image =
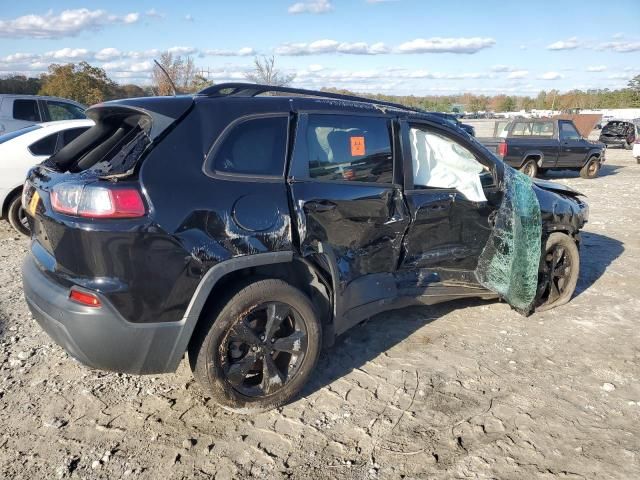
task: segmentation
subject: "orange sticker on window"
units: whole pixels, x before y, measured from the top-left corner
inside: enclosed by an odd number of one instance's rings
[[[353,156],[361,156],[365,155],[365,138],[362,136],[354,136],[350,138],[351,154]]]

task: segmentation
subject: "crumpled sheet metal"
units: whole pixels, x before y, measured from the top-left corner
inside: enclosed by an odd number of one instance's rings
[[[506,167],[504,177],[504,197],[496,214],[494,228],[480,256],[475,273],[477,280],[485,287],[495,292],[515,309],[527,316],[533,309],[537,291],[539,266],[541,255],[541,241],[542,227],[540,206],[530,178],[510,167]]]

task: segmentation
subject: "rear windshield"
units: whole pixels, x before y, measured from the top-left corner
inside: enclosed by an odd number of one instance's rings
[[[150,119],[145,115],[135,112],[119,112],[96,119],[96,125],[84,132],[54,155],[47,162],[48,167],[61,171],[78,172],[89,171],[99,175],[107,175],[124,174],[133,168],[150,142],[148,135],[151,124]]]
[[[623,133],[627,131],[631,124],[626,122],[621,122],[613,121],[615,122],[611,122],[607,123],[603,129],[603,132]]]
[[[43,127],[39,125],[34,125],[26,127],[20,129],[0,136],[0,144],[4,143],[15,138]]]

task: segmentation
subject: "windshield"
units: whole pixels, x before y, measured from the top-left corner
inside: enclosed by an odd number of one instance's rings
[[[1,144],[37,129],[42,128],[40,125],[32,125],[0,136],[0,144]]]

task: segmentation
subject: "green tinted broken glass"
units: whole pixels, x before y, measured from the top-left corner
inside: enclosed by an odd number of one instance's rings
[[[514,308],[524,314],[531,313],[537,292],[539,266],[541,255],[541,216],[539,203],[533,187],[532,180],[527,176],[505,165],[504,182],[504,195],[500,206],[496,213],[493,230],[480,256],[475,273],[478,280],[485,287],[497,293]]]

